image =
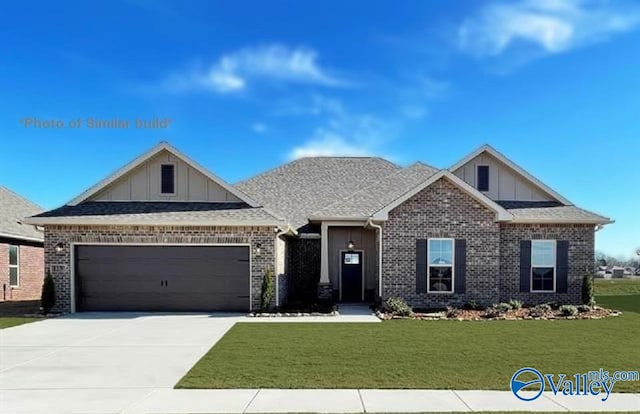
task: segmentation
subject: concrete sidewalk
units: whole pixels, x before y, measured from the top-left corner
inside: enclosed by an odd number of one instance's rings
[[[296,390],[270,389],[204,390],[182,390],[164,389],[150,392],[146,398],[123,411],[127,414],[159,414],[246,413],[381,413],[499,411],[511,412],[534,411],[542,412],[547,411],[597,411],[640,411],[640,394],[612,394],[607,402],[602,402],[599,398],[555,396],[551,393],[545,393],[535,401],[529,402],[520,401],[509,391],[461,391],[439,390]]]

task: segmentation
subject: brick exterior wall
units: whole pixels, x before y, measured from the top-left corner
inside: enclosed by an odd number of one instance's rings
[[[495,221],[495,212],[482,205],[469,195],[447,180],[442,178],[412,197],[389,213],[389,219],[383,226],[383,299],[391,297],[401,297],[414,307],[429,308],[463,304],[474,299],[478,303],[490,304],[497,302],[499,298],[500,246],[500,226]],[[467,245],[466,293],[416,293],[416,239],[443,238],[466,239]]]
[[[39,300],[40,298],[44,275],[44,249],[38,246],[21,244],[17,241],[14,243],[0,243],[0,282],[3,292],[0,300],[13,300],[17,301],[28,300]],[[11,287],[9,277],[9,244],[19,245],[19,286]]]
[[[500,296],[502,301],[514,298],[522,301],[527,304],[536,304],[552,302],[575,304],[581,303],[582,278],[586,272],[593,272],[595,256],[594,245],[595,232],[593,225],[522,224],[510,224],[506,223],[501,225],[500,246],[501,265],[500,270]],[[569,269],[567,289],[567,293],[523,293],[519,292],[520,268],[520,240],[535,240],[533,239],[565,240],[569,241]]]
[[[51,272],[56,288],[56,305],[53,311],[70,313],[72,297],[71,284],[72,280],[71,243],[95,243],[116,244],[120,243],[141,244],[230,244],[247,243],[251,244],[251,279],[252,309],[259,309],[262,280],[267,268],[275,269],[275,234],[272,227],[268,227],[174,226],[45,226],[45,265]],[[57,253],[54,248],[60,241],[64,245],[62,252]],[[259,256],[255,255],[257,243],[261,243],[261,252]]]

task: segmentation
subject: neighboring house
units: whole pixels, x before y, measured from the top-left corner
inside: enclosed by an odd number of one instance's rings
[[[40,207],[5,187],[0,186],[0,280],[2,291],[0,295],[0,300],[35,300],[40,299],[44,273],[44,251],[43,247],[44,233],[33,226],[23,222],[24,218],[43,211]]]
[[[58,286],[58,310],[245,310],[258,308],[263,275],[269,267],[277,271],[275,306],[287,300],[287,279],[314,276],[318,282],[319,297],[352,302],[401,297],[416,307],[435,307],[475,302],[489,304],[514,298],[532,304],[546,302],[579,303],[583,273],[593,269],[595,230],[612,220],[579,208],[489,146],[482,147],[446,170],[419,163],[403,168],[378,157],[314,157],[298,159],[233,186],[226,183],[166,143],[160,144],[58,209],[31,217],[28,221],[45,227],[46,262]]]

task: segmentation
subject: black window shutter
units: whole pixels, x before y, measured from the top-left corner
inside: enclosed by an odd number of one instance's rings
[[[531,263],[531,240],[522,240],[520,243],[520,292],[530,292]]]
[[[416,293],[423,293],[427,292],[427,239],[416,239]]]
[[[454,278],[455,282],[454,291],[456,293],[465,293],[466,287],[466,240],[462,239],[455,239],[455,263]]]
[[[489,166],[478,166],[477,169],[477,189],[480,191],[489,191]]]
[[[556,270],[557,274],[556,287],[556,293],[566,293],[568,286],[569,260],[569,241],[557,241],[556,246]]]

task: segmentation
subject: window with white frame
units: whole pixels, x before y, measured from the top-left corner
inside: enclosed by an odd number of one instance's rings
[[[556,240],[533,240],[531,246],[531,292],[554,292],[556,285]]]
[[[453,280],[454,276],[454,239],[428,239],[428,255],[427,286],[427,291],[431,293],[449,293],[453,292],[454,286]]]
[[[10,286],[15,287],[19,287],[19,246],[13,245],[9,245],[9,282]]]

